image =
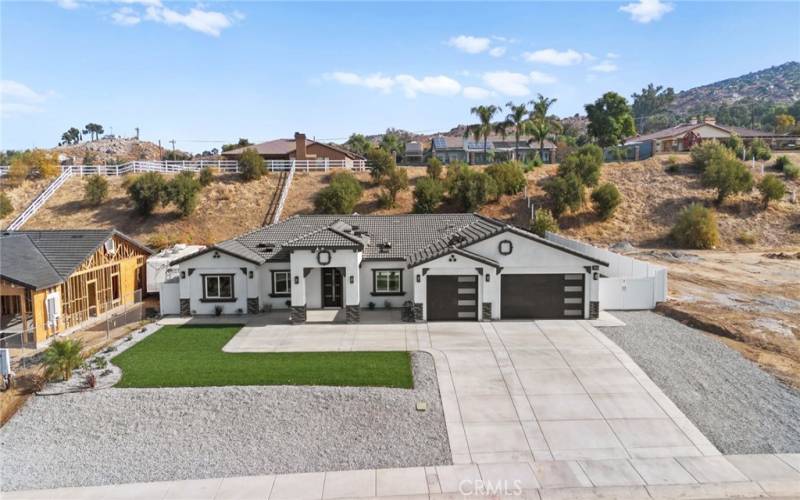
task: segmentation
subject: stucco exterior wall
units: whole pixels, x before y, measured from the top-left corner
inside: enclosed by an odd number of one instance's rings
[[[411,300],[413,301],[414,291],[414,275],[412,270],[407,268],[405,261],[366,261],[362,263],[360,270],[361,304],[361,308],[368,308],[370,302],[373,302],[377,308],[383,308],[386,301],[390,302],[390,307],[394,308],[403,306],[404,302]],[[402,270],[402,289],[404,293],[400,295],[383,295],[374,293],[373,280],[373,271],[378,269],[398,269]]]
[[[221,252],[212,251],[187,261],[180,263],[180,299],[190,299],[190,310],[192,315],[204,315],[215,314],[215,306],[222,306],[224,314],[239,314],[239,310],[246,314],[247,308],[247,298],[259,298],[260,271],[257,265]],[[203,301],[203,278],[204,274],[233,274],[233,283],[234,301],[226,302],[209,300]],[[252,271],[253,277],[249,277]]]
[[[314,302],[308,304],[308,299],[315,296],[313,289],[321,290],[321,283],[313,277],[315,273],[320,276],[319,268],[326,267],[340,268],[344,272],[343,281],[344,305],[360,305],[360,281],[355,279],[358,274],[358,270],[362,257],[362,253],[347,249],[335,250],[330,250],[331,259],[329,264],[323,266],[318,261],[316,252],[309,250],[295,250],[291,256],[291,266],[292,284],[291,301],[293,306],[304,306],[308,308],[319,307],[321,303],[321,292],[319,293],[320,303],[316,306]],[[311,272],[308,277],[304,277],[305,268],[311,268]],[[350,276],[354,276],[353,283],[350,283]]]
[[[262,306],[266,305],[270,305],[272,309],[288,309],[286,302],[291,300],[291,293],[287,296],[273,296],[272,271],[291,271],[289,262],[270,262],[259,267],[260,279],[259,285],[260,295],[260,302]],[[295,286],[291,283],[290,287]]]

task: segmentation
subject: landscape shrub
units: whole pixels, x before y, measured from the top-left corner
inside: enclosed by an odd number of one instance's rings
[[[570,174],[574,174],[579,180],[581,184],[591,187],[596,186],[599,181],[603,159],[603,150],[596,145],[590,144],[582,146],[565,157],[558,167],[558,175],[564,177]]]
[[[761,194],[765,209],[767,207],[770,201],[780,201],[784,196],[786,192],[785,185],[777,176],[770,174],[764,176],[758,184],[757,187]]]
[[[348,172],[338,172],[332,175],[328,186],[319,191],[315,200],[315,208],[318,213],[331,214],[347,214],[352,213],[363,192],[363,189],[360,183],[353,175]]]
[[[465,165],[452,166],[448,169],[447,182],[448,190],[450,199],[464,212],[474,212],[487,202],[497,198],[497,186],[493,178],[492,178],[484,172],[477,171]]]
[[[751,232],[745,231],[738,235],[736,239],[740,244],[747,245],[753,245],[756,241],[756,237]]]
[[[149,237],[147,241],[147,246],[152,249],[158,251],[162,250],[166,248],[171,247],[180,242],[180,238],[178,235],[174,234],[167,235],[162,233],[158,233]]]
[[[433,213],[441,202],[444,194],[444,186],[442,182],[436,179],[429,177],[422,177],[417,180],[414,193],[414,213]]]
[[[30,174],[30,167],[25,163],[17,158],[20,155],[16,155],[10,162],[9,168],[7,176],[11,183],[17,185],[26,179],[27,179]]]
[[[722,142],[737,158],[741,158],[745,150],[745,146],[743,141],[740,136],[733,134]]]
[[[436,180],[440,179],[443,171],[443,163],[437,157],[433,156],[427,161],[427,175],[431,178]]]
[[[161,203],[168,201],[166,189],[167,184],[162,175],[156,172],[148,172],[139,176],[128,186],[127,191],[140,214],[146,216],[150,215],[155,208]]]
[[[788,156],[784,155],[783,155],[776,157],[775,163],[774,165],[777,170],[782,171],[786,165],[791,165],[792,163]]]
[[[5,218],[13,212],[13,205],[11,201],[5,192],[0,192],[0,219]]]
[[[678,218],[670,233],[671,237],[677,242],[679,246],[686,248],[701,249],[705,249],[714,248],[719,242],[719,235],[715,213],[711,210],[699,204],[692,204],[682,209],[679,214]]]
[[[557,219],[568,210],[576,211],[584,204],[584,187],[579,178],[574,173],[570,173],[564,176],[559,175],[551,178],[544,185],[544,189],[547,193],[552,201],[553,205],[553,214]]]
[[[96,206],[101,204],[106,198],[108,194],[108,180],[103,176],[95,174],[87,177],[84,186],[84,199],[88,204]]]
[[[397,194],[401,191],[408,189],[408,178],[407,171],[403,168],[395,167],[387,172],[381,182],[385,190],[385,196],[383,202],[385,208],[391,208],[395,206]]]
[[[194,176],[193,172],[189,171],[183,171],[174,177],[166,186],[166,197],[168,201],[174,203],[183,217],[188,216],[194,211],[197,205],[199,192],[202,190],[202,185]]]
[[[556,233],[559,228],[557,221],[550,210],[544,209],[537,209],[534,218],[529,229],[534,233],[543,238],[546,236],[546,232]]]
[[[46,178],[60,176],[61,170],[57,153],[38,149],[34,149],[15,154],[11,161],[9,175],[16,180],[21,181],[32,173]]]
[[[790,180],[797,179],[800,175],[800,166],[789,163],[783,167],[783,172],[786,178]]]
[[[209,185],[213,181],[214,175],[213,169],[208,166],[202,167],[199,173],[198,180],[201,186],[205,187]]]
[[[594,189],[591,195],[595,211],[599,214],[602,220],[606,220],[610,218],[622,201],[622,197],[619,191],[615,185],[611,183],[606,183]]]
[[[394,155],[381,148],[372,148],[367,154],[367,163],[369,167],[371,176],[374,182],[378,183],[384,176],[389,174],[391,170],[396,169],[396,163]]]
[[[80,339],[72,337],[61,340],[55,339],[44,352],[42,357],[42,361],[45,368],[45,375],[48,380],[69,380],[72,371],[83,365],[83,358],[81,354],[83,347],[83,343]]]
[[[755,138],[751,143],[748,149],[748,158],[753,158],[753,157],[757,160],[765,161],[770,159],[772,154],[770,149],[767,143],[763,140],[759,138]]]
[[[263,159],[254,148],[247,148],[241,155],[239,159],[239,167],[242,178],[246,181],[250,181],[259,179],[267,173],[266,167]]]
[[[494,179],[499,194],[514,195],[524,190],[527,182],[524,172],[519,162],[513,161],[509,161],[492,165],[485,169],[487,174]]]
[[[716,202],[720,205],[728,196],[743,192],[749,192],[753,186],[753,179],[752,175],[745,165],[736,159],[728,158],[712,157],[703,173],[702,180],[703,185],[717,190],[717,197]]]
[[[122,178],[121,187],[127,191],[130,186],[139,178],[141,174],[131,173],[126,175]]]
[[[708,165],[712,158],[729,159],[736,159],[732,151],[720,143],[714,140],[707,140],[695,145],[691,149],[690,154],[693,166],[703,171]]]

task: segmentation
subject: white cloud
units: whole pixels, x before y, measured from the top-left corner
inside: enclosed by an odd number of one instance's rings
[[[534,84],[552,84],[557,82],[556,77],[548,74],[536,71],[531,71],[529,75],[530,82]]]
[[[616,59],[620,57],[620,55],[616,53],[612,52],[608,52],[606,55],[606,58],[609,59]]]
[[[564,51],[559,51],[555,49],[549,48],[539,50],[532,52],[525,52],[523,55],[524,59],[530,62],[549,64],[559,66],[567,66],[581,63],[587,56],[572,49]]]
[[[463,94],[465,98],[471,99],[475,99],[479,100],[481,99],[485,99],[491,96],[492,92],[486,89],[479,87],[472,86],[468,86],[463,88]]]
[[[11,80],[0,80],[0,105],[3,115],[8,116],[40,112],[44,110],[41,105],[48,99],[54,95],[53,91],[43,92],[37,92],[26,85],[22,83]]]
[[[483,75],[483,79],[486,84],[493,89],[503,94],[510,96],[523,96],[527,95],[531,92],[528,87],[530,80],[526,74],[503,71],[497,72],[488,72]]]
[[[481,37],[477,37],[466,35],[461,35],[450,38],[447,43],[451,46],[466,53],[475,54],[481,53],[486,51],[490,48],[491,42],[490,38]]]
[[[489,50],[489,55],[493,57],[502,57],[506,52],[506,47],[500,46],[496,47],[494,47]]]
[[[116,11],[111,14],[112,21],[116,24],[124,26],[133,26],[141,22],[141,18],[138,13],[129,7],[123,7]]]
[[[77,0],[56,0],[57,5],[62,8],[64,9],[71,10],[76,9],[80,6]]]
[[[187,14],[182,14],[176,11],[166,7],[150,5],[146,10],[145,18],[149,20],[169,25],[182,25],[192,30],[212,36],[217,37],[222,33],[220,32],[232,25],[232,20],[226,15],[220,12],[203,10],[198,8],[191,8]]]
[[[590,67],[590,70],[595,72],[610,73],[615,71],[618,69],[617,65],[612,62],[613,61],[605,60],[600,63],[596,65]]]
[[[674,7],[671,3],[665,3],[658,0],[640,0],[637,2],[631,3],[621,6],[619,10],[630,14],[631,20],[644,24],[659,20],[663,15],[672,11]]]
[[[406,96],[410,98],[416,97],[417,93],[431,94],[433,95],[448,96],[456,95],[461,92],[461,87],[460,83],[453,79],[442,75],[436,76],[428,76],[418,79],[410,75],[399,75],[395,77],[396,82],[403,87]]]
[[[324,74],[323,77],[326,80],[332,80],[344,85],[359,86],[380,91],[387,93],[391,91],[395,84],[394,78],[377,73],[365,76],[361,76],[357,74],[349,72],[334,72]]]

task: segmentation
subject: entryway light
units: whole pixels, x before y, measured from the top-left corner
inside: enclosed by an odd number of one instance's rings
[[[488,273],[486,274],[485,275],[485,280],[486,282],[490,282],[490,274]]]
[[[297,285],[299,284],[299,278],[298,276],[294,276],[294,284]]]
[[[417,274],[416,277],[416,282],[419,283],[421,282],[421,275]]]

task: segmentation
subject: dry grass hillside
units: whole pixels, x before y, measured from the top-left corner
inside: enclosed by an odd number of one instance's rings
[[[4,218],[0,218],[0,228],[5,228],[19,215],[23,212],[32,201],[36,198],[38,194],[48,186],[52,179],[44,179],[26,180],[17,186],[13,186],[8,183],[5,178],[0,177],[0,192],[7,194],[14,210]]]

